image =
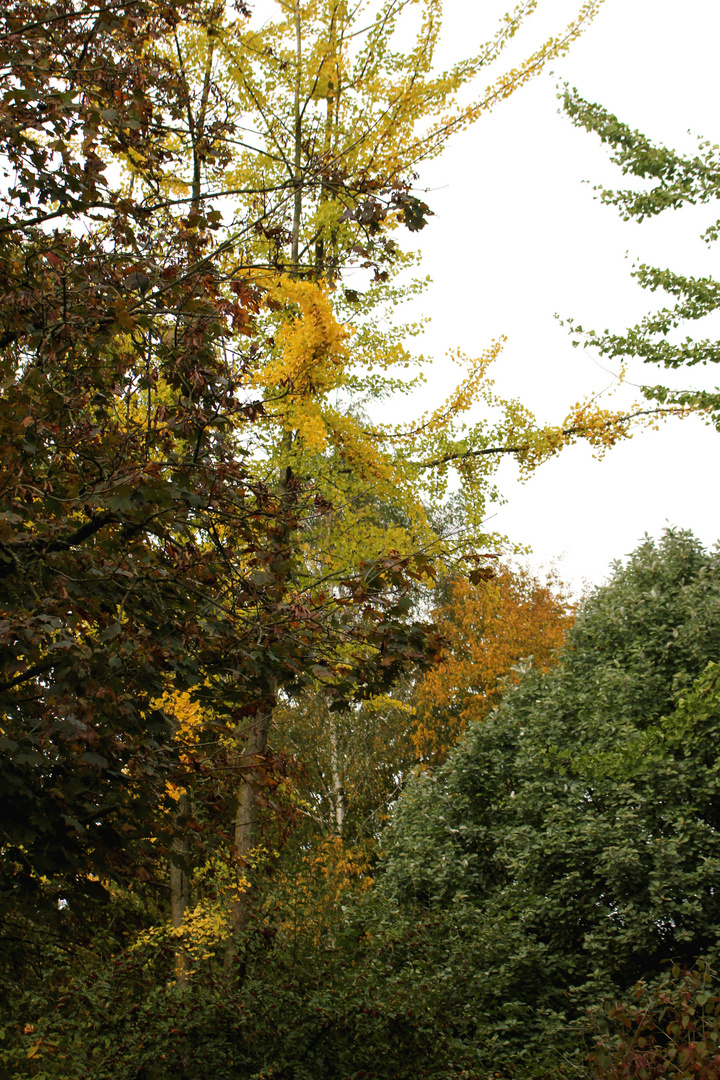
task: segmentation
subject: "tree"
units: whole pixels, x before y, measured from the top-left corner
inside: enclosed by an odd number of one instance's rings
[[[8,9],[2,29],[4,100],[0,135],[10,171],[3,249],[4,588],[8,617],[3,656],[7,895],[14,908],[19,891],[57,916],[57,902],[107,896],[105,881],[152,871],[174,815],[157,814],[169,777],[187,778],[171,712],[157,706],[168,691],[188,691],[246,744],[234,842],[243,859],[252,849],[251,807],[253,786],[261,783],[269,713],[279,691],[323,674],[324,691],[339,702],[383,687],[406,663],[420,661],[427,636],[409,613],[408,580],[427,573],[427,563],[413,555],[413,539],[428,529],[401,452],[383,457],[360,424],[339,414],[318,427],[318,401],[338,390],[333,368],[347,368],[347,333],[333,316],[327,292],[315,283],[250,272],[239,253],[251,235],[266,236],[267,207],[247,207],[226,229],[215,206],[242,107],[217,68],[220,11],[199,3],[169,9],[143,3],[80,7],[69,1],[55,10],[21,4]],[[324,449],[323,424],[341,464],[361,475],[343,495],[355,503],[374,480],[412,511],[393,535],[337,555],[328,544],[317,574],[306,554],[334,508],[320,484],[308,480]],[[267,432],[280,428],[282,461],[267,453]],[[407,224],[418,224],[410,195],[396,205]],[[297,461],[286,453],[288,434],[303,451]],[[273,185],[280,204],[296,181]],[[277,341],[261,341],[275,318]],[[175,836],[174,853],[186,852],[186,841]]]
[[[564,52],[594,16],[597,3],[582,4],[575,22],[535,51],[518,70],[511,71],[470,107],[457,104],[458,92],[500,53],[536,4],[523,4],[504,19],[494,41],[444,74],[433,71],[433,58],[441,23],[440,5],[434,0],[424,3],[414,46],[402,51],[392,42],[400,20],[412,15],[409,3],[382,2],[359,10],[337,0],[303,3],[278,3],[276,19],[257,29],[242,7],[239,18],[214,12],[205,30],[188,25],[176,35],[175,50],[184,85],[194,87],[195,119],[187,124],[189,157],[182,181],[189,193],[203,172],[227,195],[240,236],[232,258],[253,269],[252,280],[266,288],[271,302],[259,317],[267,348],[254,376],[264,407],[256,428],[262,448],[258,463],[263,476],[310,478],[328,509],[306,533],[305,584],[349,573],[368,559],[422,551],[457,559],[484,538],[484,509],[498,461],[498,449],[532,430],[533,460],[541,458],[557,441],[533,430],[534,419],[515,402],[501,402],[492,392],[487,370],[501,348],[495,342],[479,360],[468,363],[465,377],[449,401],[412,425],[382,425],[373,420],[367,402],[400,389],[411,358],[398,331],[387,331],[387,312],[405,291],[389,278],[408,261],[394,237],[400,224],[413,231],[423,227],[430,208],[411,190],[414,171],[422,161],[439,153],[448,138],[531,78],[546,62]],[[207,142],[202,161],[196,152],[200,130],[208,126],[204,83],[212,71],[225,90],[247,135],[226,140],[222,170],[210,163],[224,130]],[[466,496],[467,528],[458,536],[440,536],[432,525],[430,509],[437,509],[447,494],[455,463]],[[255,785],[243,782],[239,788],[235,843],[242,859],[257,845]],[[266,709],[249,728],[247,757],[262,758],[275,720]],[[328,718],[327,681],[320,680],[311,713],[328,719],[317,745],[335,743],[339,717]],[[465,431],[462,418],[480,400],[496,415]],[[341,288],[342,279],[354,265],[366,279],[364,289]],[[335,823],[343,813],[336,772],[328,761],[336,792]]]
[[[585,604],[569,634],[561,664],[544,673],[528,669],[492,715],[469,728],[463,742],[436,774],[423,774],[407,787],[384,841],[386,856],[376,895],[396,950],[395,971],[413,971],[408,981],[438,1008],[447,995],[457,1004],[454,1033],[464,1041],[480,1072],[506,1064],[529,1073],[531,1060],[556,1076],[564,1053],[577,1062],[584,1054],[582,1035],[589,1008],[602,1015],[604,1002],[621,1000],[639,979],[657,980],[669,959],[689,968],[700,954],[716,954],[720,916],[716,879],[720,856],[720,827],[715,746],[718,735],[717,657],[720,644],[720,553],[709,553],[688,533],[668,531],[658,545],[648,539]]]
[[[566,88],[562,98],[564,107],[574,125],[596,134],[611,150],[611,160],[620,167],[623,174],[650,181],[650,190],[601,190],[600,197],[603,202],[616,207],[624,219],[639,222],[685,205],[711,203],[720,197],[720,158],[716,144],[700,140],[697,154],[686,157],[653,142],[640,132],[632,129],[602,107],[585,101],[577,91]],[[598,350],[601,355],[622,361],[637,358],[660,369],[677,369],[718,362],[720,358],[718,343],[706,338],[695,340],[689,335],[683,341],[673,332],[684,324],[704,318],[720,307],[720,287],[713,277],[697,278],[679,274],[667,269],[640,264],[632,273],[640,285],[651,292],[662,291],[671,298],[671,305],[650,314],[625,333],[586,331],[579,325],[573,327],[573,332],[584,337],[586,345]],[[692,410],[705,414],[715,427],[720,426],[720,393],[716,390],[692,389],[676,390],[660,384],[642,387],[645,399],[663,406],[675,408],[682,414]],[[720,234],[718,226],[714,223],[701,236],[708,245],[714,243]]]
[[[393,804],[414,769],[440,763],[460,738],[467,725],[482,720],[499,702],[509,682],[518,681],[517,665],[528,656],[539,670],[548,670],[572,622],[572,610],[554,577],[542,583],[527,572],[501,567],[494,572],[479,568],[475,585],[460,577],[447,580],[438,591],[443,600],[432,610],[432,617],[445,642],[442,659],[413,680],[405,679],[388,694],[366,701],[348,712],[330,712],[326,701],[314,689],[276,710],[277,738],[304,765],[306,772],[298,776],[299,792],[314,826],[336,834],[351,844],[378,837]]]
[[[306,826],[300,833],[301,844],[308,844],[308,836],[333,834],[342,839],[347,847],[361,846],[377,838],[393,803],[418,761],[413,739],[412,678],[408,677],[392,686],[390,693],[374,696],[349,710],[330,712],[327,700],[314,689],[276,711],[277,738],[296,758],[302,769],[298,775],[297,788],[307,817]]]
[[[388,538],[365,511],[367,490],[404,514],[405,521],[392,537],[404,551],[402,528],[420,543],[461,558],[484,538],[486,501],[495,495],[494,478],[502,455],[513,454],[527,471],[577,437],[587,438],[599,452],[628,433],[628,418],[586,403],[576,405],[560,425],[540,426],[519,401],[502,401],[493,393],[491,367],[503,344],[494,341],[479,359],[457,357],[465,371],[456,391],[436,409],[408,424],[378,424],[365,403],[413,387],[406,370],[414,362],[402,337],[389,329],[405,290],[394,275],[411,261],[398,244],[398,225],[414,231],[424,226],[428,210],[413,188],[415,173],[425,161],[441,153],[448,140],[525,83],[570,46],[598,12],[598,4],[581,4],[576,19],[467,105],[460,95],[505,48],[537,5],[523,3],[504,17],[494,38],[444,72],[437,71],[433,61],[443,19],[439,0],[425,0],[413,23],[411,3],[388,0],[357,9],[340,0],[284,1],[276,5],[277,17],[260,28],[240,20],[216,28],[218,54],[225,56],[227,75],[252,120],[248,142],[227,182],[241,201],[263,185],[273,191],[292,181],[292,201],[276,201],[272,224],[245,245],[245,259],[284,267],[300,283],[290,286],[303,317],[293,326],[282,315],[277,352],[286,349],[288,333],[325,321],[328,340],[316,350],[323,363],[313,363],[306,348],[304,370],[283,361],[268,364],[267,383],[273,392],[281,380],[290,391],[266,417],[277,426],[269,438],[281,464],[317,477],[326,498],[352,508],[340,545],[324,544],[324,557],[332,559],[353,537],[358,550],[382,550]],[[436,513],[454,485],[465,492],[466,528],[460,535],[438,537],[428,519],[428,507]],[[414,30],[409,48],[397,48],[397,29]],[[480,423],[464,424],[470,408],[480,405],[484,415]],[[330,306],[347,334],[332,330],[326,307]]]
[[[536,670],[545,671],[551,665],[572,623],[572,607],[563,593],[561,584],[552,576],[543,583],[524,570],[501,566],[493,575],[472,583],[460,577],[447,583],[444,601],[435,609],[433,616],[447,643],[446,656],[418,679],[414,694],[413,740],[419,760],[428,763],[441,763],[469,725],[483,720],[499,703],[509,684],[518,681],[517,667],[523,659],[530,657]]]
[[[226,75],[249,118],[247,141],[227,179],[230,190],[286,191],[290,181],[290,196],[274,205],[266,228],[247,249],[254,262],[259,254],[288,266],[294,276],[335,279],[357,259],[390,267],[401,253],[388,233],[400,220],[412,231],[422,228],[429,209],[411,189],[419,164],[440,153],[448,139],[519,88],[566,50],[598,12],[596,0],[580,4],[577,18],[561,32],[539,45],[518,68],[507,72],[470,104],[460,102],[459,93],[497,58],[538,5],[536,0],[521,3],[501,19],[497,32],[474,56],[464,57],[445,72],[435,70],[433,63],[442,23],[442,9],[438,0],[424,0],[415,13],[409,0],[378,0],[358,8],[339,0],[278,0],[272,17],[260,27],[241,18],[215,26],[218,53],[224,58]],[[402,50],[396,41],[399,27],[409,36],[410,44]]]
[[[324,362],[317,382],[310,364],[305,378],[294,381],[295,368],[280,367],[291,392],[270,415],[277,426],[270,440],[282,461],[301,475],[312,471],[330,499],[342,492],[353,506],[371,484],[386,501],[399,500],[415,538],[443,547],[416,503],[418,494],[436,510],[453,483],[467,492],[467,550],[482,536],[485,505],[502,455],[513,454],[527,471],[577,438],[585,438],[600,453],[628,434],[635,423],[667,414],[668,408],[619,414],[589,401],[577,403],[560,424],[541,426],[518,401],[502,402],[492,393],[490,366],[502,346],[495,341],[478,361],[461,358],[467,373],[456,393],[436,410],[408,425],[378,424],[358,404],[399,389],[409,380],[402,368],[412,360],[399,336],[387,332],[403,290],[392,275],[409,262],[396,241],[399,223],[413,231],[423,226],[429,211],[416,192],[413,174],[453,136],[563,53],[597,13],[597,4],[582,4],[575,22],[536,49],[517,70],[509,71],[470,104],[461,104],[460,94],[504,48],[536,7],[524,3],[504,18],[496,35],[474,56],[465,58],[444,73],[432,65],[442,21],[438,0],[424,0],[410,48],[399,50],[395,33],[402,19],[407,30],[413,4],[389,0],[356,10],[341,0],[285,1],[277,4],[277,17],[260,29],[242,19],[214,27],[215,53],[225,58],[227,76],[251,119],[246,145],[226,178],[242,209],[256,199],[259,187],[276,191],[290,181],[293,196],[269,203],[262,227],[244,246],[245,260],[281,267],[304,284],[336,284],[324,297],[305,288],[304,305],[330,303],[341,324],[352,327],[352,363],[336,348],[331,371]],[[378,542],[376,531],[366,518],[352,532],[366,545]],[[484,420],[466,427],[463,422],[472,405],[483,406]],[[295,426],[306,408],[313,424]],[[463,541],[455,537],[455,550],[462,554]]]
[[[501,456],[512,453],[527,472],[576,437],[588,438],[600,453],[628,432],[628,418],[581,402],[560,425],[541,427],[519,401],[502,401],[492,392],[491,367],[502,345],[496,341],[476,360],[461,359],[465,376],[448,400],[411,424],[378,424],[371,415],[372,400],[408,386],[404,369],[413,361],[399,331],[388,332],[388,312],[404,294],[394,274],[409,263],[396,240],[400,224],[412,232],[424,226],[430,210],[413,189],[413,172],[457,133],[565,50],[595,15],[597,4],[583,4],[575,21],[467,107],[458,104],[460,91],[500,54],[534,7],[524,4],[505,18],[496,37],[478,53],[440,74],[432,65],[442,18],[438,2],[424,3],[413,47],[399,51],[393,35],[412,5],[380,2],[362,15],[337,0],[277,4],[277,17],[258,29],[241,8],[240,18],[214,13],[208,32],[185,26],[176,36],[175,52],[185,86],[195,86],[196,119],[188,125],[188,147],[195,148],[205,116],[207,72],[216,72],[248,134],[220,170],[212,160],[215,151],[192,152],[182,181],[189,193],[200,170],[226,193],[242,236],[235,255],[267,289],[276,310],[261,316],[268,349],[255,380],[266,401],[257,427],[263,450],[259,464],[265,475],[311,477],[331,509],[306,536],[307,583],[345,571],[367,557],[423,549],[458,564],[485,540],[485,510]],[[433,526],[454,483],[462,487],[467,528],[442,534]],[[325,790],[338,792],[333,819],[343,816],[343,788],[332,762],[338,717],[314,746],[328,746],[323,772],[333,778]],[[238,814],[237,850],[252,851],[254,812],[248,804]],[[252,758],[265,752],[272,717],[265,713],[253,729]],[[328,715],[323,684],[309,710],[315,719]],[[493,418],[465,426],[465,416],[479,403]],[[250,788],[242,784],[238,801],[253,800]],[[359,270],[361,285],[347,276]]]
[[[223,362],[217,348],[244,307],[221,296],[218,276],[203,258],[208,239],[153,196],[159,176],[173,164],[164,134],[183,104],[173,70],[153,54],[153,42],[186,11],[131,4],[78,8],[68,3],[50,11],[43,5],[16,5],[5,10],[2,31],[2,152],[11,174],[2,229],[3,507],[3,774],[4,888],[16,905],[18,889],[39,895],[50,880],[50,910],[59,897],[105,892],[98,880],[131,865],[133,839],[142,845],[170,757],[165,751],[170,730],[167,717],[149,704],[171,678],[192,683],[205,658],[211,668],[230,639],[220,596],[211,588],[216,557],[197,537],[230,512],[251,539],[260,506],[236,498],[244,477],[214,432],[224,416],[241,415],[234,391],[240,369]],[[104,177],[108,162],[119,154],[136,158],[140,192],[132,198]],[[206,617],[212,628],[206,638],[199,625]]]
[[[412,4],[391,0],[355,10],[339,0],[278,3],[277,17],[258,29],[241,5],[241,18],[214,16],[209,34],[186,27],[175,44],[185,84],[194,84],[201,103],[206,71],[214,70],[243,115],[244,140],[225,140],[235,157],[220,171],[207,155],[198,166],[226,191],[239,229],[238,251],[244,265],[255,267],[260,280],[272,282],[280,309],[268,329],[274,345],[259,378],[273,404],[265,410],[265,446],[276,467],[314,477],[327,501],[344,506],[340,543],[324,543],[323,565],[344,558],[349,566],[359,551],[387,552],[393,543],[406,553],[408,541],[462,554],[484,535],[484,509],[500,457],[509,452],[530,468],[578,436],[588,437],[599,450],[624,434],[627,422],[588,406],[576,407],[562,425],[538,429],[534,419],[517,401],[503,402],[492,393],[489,368],[502,346],[494,342],[479,360],[460,359],[466,371],[455,394],[436,410],[407,425],[380,424],[368,413],[367,402],[413,386],[405,369],[414,361],[397,329],[390,330],[393,312],[405,290],[391,277],[409,261],[396,240],[399,224],[413,231],[423,227],[428,209],[411,189],[414,172],[423,161],[440,153],[447,140],[519,87],[570,46],[597,13],[597,3],[581,4],[575,22],[537,48],[517,70],[509,71],[470,104],[460,104],[459,93],[500,54],[537,5],[524,3],[502,20],[497,34],[473,57],[464,58],[445,73],[432,65],[442,21],[438,0],[426,0],[413,27]],[[427,506],[440,504],[454,481],[466,492],[467,528],[462,537],[437,537],[428,519]],[[377,498],[397,508],[405,519],[391,539],[365,509]],[[493,417],[466,429],[463,418],[474,404],[481,404]],[[415,32],[412,47],[398,50],[395,34],[401,23]],[[182,182],[190,190],[196,164],[194,157]],[[363,283],[346,279],[353,268]]]
[[[413,601],[433,572],[423,548],[456,555],[462,546],[434,526],[432,512],[444,503],[450,468],[459,468],[477,535],[497,456],[511,452],[529,467],[583,431],[602,444],[613,439],[612,420],[540,430],[518,402],[498,402],[486,374],[500,343],[470,364],[450,401],[403,428],[367,423],[359,400],[403,383],[352,371],[353,356],[382,367],[408,361],[397,336],[381,338],[376,317],[387,267],[399,261],[388,235],[398,222],[417,229],[427,214],[402,171],[421,158],[412,131],[414,98],[437,31],[435,3],[410,61],[388,53],[387,32],[395,10],[387,5],[364,53],[374,78],[369,127],[385,115],[384,141],[340,177],[308,155],[291,128],[292,164],[300,146],[302,175],[282,167],[269,186],[270,165],[243,158],[237,187],[225,182],[246,104],[234,73],[221,69],[222,12],[196,2],[178,6],[120,0],[83,6],[69,0],[52,7],[14,3],[3,12],[0,139],[10,170],[0,263],[4,302],[0,340],[4,569],[2,844],[7,938],[31,944],[6,982],[11,1022],[27,1070],[67,1071],[67,1055],[92,1074],[166,1070],[164,1040],[176,1038],[186,1061],[195,1031],[229,1018],[231,1054],[243,1025],[238,1009],[263,1001],[243,1062],[256,1074],[274,1054],[275,994],[289,1002],[312,990],[311,1021],[301,1012],[291,1053],[316,1054],[317,1070],[348,1070],[361,1051],[342,1025],[360,1018],[378,1064],[391,1044],[390,1076],[423,1058],[426,1027],[416,1037],[391,1010],[402,984],[389,982],[382,1025],[374,1027],[370,989],[339,970],[331,952],[348,928],[321,926],[327,949],[315,967],[312,948],[291,930],[286,908],[254,906],[255,924],[247,926],[241,888],[257,896],[272,854],[261,851],[268,811],[294,795],[266,741],[270,711],[309,682],[347,719],[357,698],[376,703],[401,674],[432,661],[438,644],[432,627],[413,615]],[[137,990],[162,1030],[113,1051],[72,1046],[87,1004],[96,1025],[136,1023]],[[201,928],[196,970],[208,974],[210,991],[232,987],[227,1012],[216,995],[196,1027],[190,1019],[189,966],[178,965],[178,944]],[[21,1014],[57,988],[75,1019],[43,1048]],[[343,249],[357,256],[376,279],[361,297],[337,281]],[[239,963],[223,974],[211,955],[226,934],[228,907],[238,928]],[[320,69],[342,7],[318,4]],[[265,51],[272,93],[304,68]],[[499,422],[462,429],[462,418],[478,399],[500,410]],[[427,78],[420,100],[435,108],[470,68],[445,81]],[[391,69],[402,72],[402,99],[393,113],[377,88]],[[325,972],[352,992],[328,1005]],[[170,1015],[187,1017],[190,1043],[164,1023]],[[106,928],[90,916],[98,899],[110,903]],[[284,207],[292,206],[290,241],[279,232]],[[188,903],[187,878],[193,861],[197,872],[194,904]],[[324,100],[338,120],[339,85]],[[164,926],[169,883],[175,927]],[[239,211],[226,226],[223,213],[235,197]],[[498,94],[533,74],[532,62]],[[22,981],[30,990],[22,1001],[9,988]],[[309,968],[296,983],[298,955]],[[538,64],[563,46],[542,49]]]

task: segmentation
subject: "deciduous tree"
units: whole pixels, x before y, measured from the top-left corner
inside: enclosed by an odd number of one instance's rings
[[[648,539],[585,604],[569,634],[560,664],[544,673],[529,669],[486,721],[474,725],[438,772],[423,774],[408,786],[384,841],[387,862],[376,887],[389,934],[396,942],[395,971],[413,970],[413,985],[426,985],[438,1009],[446,996],[463,1009],[454,1031],[474,1056],[479,1071],[505,1067],[553,1077],[564,1059],[582,1066],[588,1007],[602,1014],[606,1003],[623,999],[639,979],[657,980],[669,959],[689,968],[700,954],[716,955],[720,909],[715,883],[720,852],[717,788],[718,677],[720,558],[686,533],[669,531],[657,545]]]
[[[483,720],[500,701],[508,685],[518,681],[517,664],[531,658],[534,667],[543,672],[551,665],[572,623],[573,611],[560,583],[553,575],[543,582],[527,571],[501,566],[492,577],[482,568],[474,584],[463,578],[454,578],[447,583],[444,602],[435,610],[434,617],[447,643],[446,653],[440,663],[419,678],[414,695],[413,737],[418,759],[425,763],[441,762],[470,724]]]

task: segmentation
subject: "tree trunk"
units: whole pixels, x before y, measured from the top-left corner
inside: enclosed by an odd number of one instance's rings
[[[244,880],[237,888],[231,902],[231,913],[233,932],[241,932],[246,928],[251,910],[257,894],[257,868],[253,865],[259,840],[259,789],[262,783],[264,766],[263,760],[267,747],[268,735],[272,714],[272,707],[266,706],[255,718],[248,732],[244,755],[249,761],[251,767],[244,772],[238,789],[233,851]],[[226,955],[226,965],[230,961],[232,954],[231,944]]]
[[[334,720],[331,714],[330,719],[330,739],[331,753],[330,757],[331,767],[332,801],[337,835],[342,839],[344,822],[346,815],[346,795],[343,784],[343,780],[339,757],[338,748],[337,732]]]
[[[301,95],[302,61],[302,28],[301,23],[300,0],[294,0],[294,17],[296,36],[296,70],[294,104],[294,196],[291,257],[294,275],[297,276],[299,271],[300,232],[302,212],[303,190],[302,161],[302,116],[300,99]]]
[[[190,848],[186,825],[186,821],[189,811],[189,801],[186,793],[179,795],[176,819],[176,832],[172,845],[173,858],[170,863],[170,892],[172,925],[175,930],[183,925],[186,910],[190,902],[190,875],[189,870]],[[188,963],[187,952],[180,940],[175,951],[175,975],[179,982],[186,982]]]

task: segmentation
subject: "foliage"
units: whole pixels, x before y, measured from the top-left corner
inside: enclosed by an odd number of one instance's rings
[[[486,568],[475,572],[480,579],[474,583],[462,578],[451,579],[446,586],[444,601],[434,610],[433,617],[447,643],[446,652],[442,660],[418,679],[414,694],[413,740],[419,760],[425,763],[441,762],[469,724],[482,720],[499,702],[509,682],[517,681],[516,665],[524,658],[532,657],[534,666],[541,671],[548,669],[572,622],[572,611],[557,579],[551,576],[543,583],[524,570],[500,566],[491,578]]]
[[[471,107],[460,105],[458,94],[504,47],[536,5],[521,5],[504,20],[494,41],[446,73],[435,70],[433,59],[441,22],[441,6],[433,0],[422,5],[415,44],[398,49],[399,20],[412,29],[412,5],[381,2],[354,9],[336,0],[276,5],[277,18],[260,28],[244,16],[215,17],[209,34],[185,26],[175,42],[184,81],[200,86],[207,71],[214,70],[254,133],[235,153],[220,182],[239,223],[261,210],[253,236],[245,231],[237,249],[246,265],[253,264],[252,281],[265,287],[270,302],[257,314],[267,351],[255,368],[254,384],[264,403],[255,431],[263,449],[254,460],[263,472],[311,479],[324,509],[306,530],[303,565],[297,571],[305,584],[323,583],[370,558],[421,551],[456,562],[485,538],[485,508],[502,453],[513,453],[532,466],[564,445],[565,435],[539,431],[529,411],[494,394],[489,370],[502,345],[495,341],[477,360],[462,358],[459,385],[444,403],[410,425],[378,423],[371,414],[372,401],[409,387],[406,370],[413,360],[391,315],[404,290],[391,275],[409,264],[396,241],[401,224],[413,232],[422,227],[430,209],[411,191],[414,167],[441,150],[446,140],[564,51],[593,17],[598,4],[585,4],[566,32],[548,41],[517,71]],[[304,811],[340,833],[371,833],[409,770],[407,713],[395,696],[342,714],[329,710],[333,676],[316,665],[317,691],[308,690],[298,707],[290,699],[274,712],[268,738],[294,753],[312,776]],[[451,486],[458,479],[464,490],[465,529],[441,532],[434,526]],[[480,403],[493,415],[466,426],[467,414]],[[382,733],[390,736],[388,751],[379,744]]]
[[[632,129],[602,107],[584,100],[577,91],[566,88],[563,97],[564,108],[574,125],[596,134],[611,150],[611,160],[621,168],[623,174],[651,182],[649,187],[599,191],[602,202],[617,207],[624,220],[638,221],[689,205],[715,202],[720,195],[720,159],[717,145],[700,139],[696,155],[684,156],[653,142],[640,132]],[[586,331],[579,324],[572,329],[603,356],[624,361],[634,357],[659,368],[674,369],[717,363],[720,359],[718,343],[707,338],[679,337],[675,332],[684,324],[702,319],[720,307],[720,286],[714,278],[682,275],[665,268],[639,264],[632,273],[642,288],[667,294],[672,304],[648,315],[625,333]],[[642,388],[646,399],[680,411],[695,410],[705,413],[714,426],[720,426],[720,394],[717,390],[691,389],[676,390],[663,385],[647,385]],[[708,245],[718,240],[720,224],[716,222],[704,231],[702,237]]]
[[[715,999],[711,973],[692,966],[698,954],[714,958],[720,925],[716,884],[719,861],[717,744],[720,715],[720,607],[720,558],[685,533],[668,532],[658,545],[648,541],[585,604],[569,634],[561,665],[542,673],[528,667],[497,710],[468,728],[461,744],[436,772],[426,771],[411,782],[396,807],[373,890],[361,857],[347,860],[338,839],[307,852],[294,883],[289,874],[270,883],[240,941],[239,964],[226,972],[211,948],[196,951],[184,986],[172,980],[174,939],[132,933],[137,945],[90,973],[78,957],[57,955],[52,1003],[46,987],[13,1002],[2,1059],[11,1076],[64,1076],[64,1055],[74,1054],[79,1076],[194,1076],[211,1054],[220,1076],[354,1077],[449,1079],[453,1077],[577,1077],[607,1069],[639,1080],[646,1056],[680,1055],[687,1034],[706,1026],[707,1066],[712,1061]],[[705,1053],[697,1041],[688,1062],[699,1064]],[[674,960],[681,974],[664,977],[667,960]]]
[[[434,650],[424,626],[408,617],[406,594],[433,571],[424,558],[392,554],[355,563],[352,574],[335,574],[321,593],[302,580],[302,530],[326,510],[307,482],[291,477],[278,487],[249,462],[264,404],[253,390],[260,349],[249,342],[264,294],[226,265],[212,205],[162,197],[177,162],[176,128],[188,111],[186,86],[164,54],[163,44],[181,18],[203,20],[202,7],[124,3],[78,7],[70,1],[55,7],[18,3],[5,9],[0,30],[4,103],[0,116],[0,149],[11,170],[0,237],[0,277],[4,299],[0,356],[2,637],[2,770],[0,774],[2,909],[20,937],[34,919],[65,934],[85,903],[108,900],[108,882],[153,879],[174,827],[167,782],[189,783],[173,712],[160,706],[166,692],[186,692],[206,706],[210,728],[242,744],[249,717],[271,704],[279,687],[292,688],[323,670],[338,701],[383,691],[398,674]],[[132,161],[130,178],[118,166],[118,160]]]
[[[596,1077],[606,1080],[656,1080],[672,1075],[681,1080],[716,1080],[720,1073],[720,996],[717,991],[717,973],[710,964],[701,961],[691,969],[673,968],[651,984],[641,982],[635,987],[632,999],[611,1009],[607,1028],[596,1040],[596,1045],[590,1057]]]
[[[720,909],[716,886],[720,854],[716,745],[720,720],[716,657],[720,646],[720,555],[707,553],[689,534],[668,532],[658,546],[648,541],[586,603],[568,637],[561,665],[543,674],[529,668],[495,713],[469,728],[464,741],[436,774],[423,774],[408,786],[384,842],[386,858],[375,896],[398,935],[434,918],[439,926],[433,936],[435,985],[445,971],[465,981],[464,999],[475,1020],[467,1025],[478,1056],[490,1067],[491,1048],[497,1062],[550,1061],[548,1046],[579,1060],[578,1033],[588,1008],[622,998],[638,979],[654,980],[668,958],[690,967],[698,955],[714,953],[720,930]],[[418,965],[417,955],[408,953],[406,965]]]
[[[568,1044],[567,1024],[601,993],[620,994],[671,946],[685,957],[715,940],[714,698],[692,682],[717,651],[717,561],[683,535],[645,553],[582,614],[561,673],[527,672],[498,712],[478,723],[516,659],[531,650],[544,666],[567,616],[550,589],[501,577],[479,593],[458,582],[445,613],[455,684],[478,689],[452,722],[469,735],[444,768],[414,781],[395,818],[379,889],[372,889],[373,851],[342,839],[373,834],[414,755],[407,675],[438,659],[436,627],[413,613],[435,573],[428,551],[453,559],[476,543],[498,458],[509,452],[527,469],[579,436],[604,449],[625,433],[628,419],[578,405],[563,426],[539,429],[521,403],[496,398],[488,372],[501,343],[469,362],[449,400],[408,426],[370,422],[366,402],[401,387],[410,358],[397,331],[382,337],[380,309],[401,295],[388,274],[405,260],[391,237],[397,225],[420,229],[430,211],[413,191],[411,170],[449,137],[563,51],[598,5],[467,109],[454,96],[511,37],[535,2],[519,5],[487,51],[441,75],[430,73],[441,9],[426,0],[416,47],[401,55],[390,41],[405,4],[381,3],[360,42],[349,9],[337,0],[288,5],[262,32],[199,0],[171,6],[153,1],[14,3],[4,9],[0,26],[0,152],[10,168],[0,238],[0,486],[2,915],[4,1026],[0,1032],[0,1067],[8,1077],[193,1077],[208,1070],[225,1077],[476,1077],[505,1068],[562,1076],[543,1048]],[[438,526],[454,468],[463,480],[468,540]],[[266,742],[270,713],[281,703],[291,754]],[[371,280],[363,292],[339,286],[351,257]],[[472,650],[479,620],[498,646],[487,659]],[[247,147],[241,128],[262,114],[261,146]],[[462,427],[479,401],[501,418]],[[323,838],[297,824],[314,816],[331,827]],[[440,686],[428,684],[425,697],[439,709]]]
[[[55,1008],[34,1020],[31,1001],[20,1002],[16,1023],[6,1028],[0,1047],[0,1065],[4,1075],[44,1079],[74,1076],[96,1080],[135,1080],[139,1078],[190,1080],[206,1069],[209,1060],[220,1080],[283,1075],[299,1080],[343,1080],[373,1076],[379,1080],[409,1080],[417,1076],[438,1080],[454,1075],[439,1061],[427,1068],[428,1048],[436,1044],[442,1053],[442,1037],[432,1020],[408,1006],[393,979],[385,992],[380,964],[373,982],[350,965],[340,966],[336,951],[326,946],[307,952],[272,954],[267,937],[259,936],[249,946],[243,959],[255,969],[240,985],[207,970],[186,989],[161,977],[171,972],[171,956],[155,949],[147,967],[138,956],[111,964],[103,971],[67,985]]]

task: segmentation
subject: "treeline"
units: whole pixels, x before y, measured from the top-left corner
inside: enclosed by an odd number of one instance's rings
[[[435,771],[415,770],[383,831],[379,851],[299,824],[277,852],[264,845],[254,853],[260,877],[253,907],[228,963],[228,900],[232,887],[219,860],[206,859],[194,881],[195,904],[182,934],[172,931],[156,881],[113,890],[99,923],[67,906],[32,944],[25,934],[14,971],[23,973],[24,993],[8,993],[3,1059],[7,1076],[194,1077],[210,1066],[218,1077],[530,1077],[716,1076],[720,1052],[720,996],[716,968],[720,907],[717,884],[720,849],[717,750],[720,721],[720,560],[687,533],[669,531],[658,545],[649,540],[584,603],[553,666],[544,672],[527,660],[516,667],[499,708],[471,722],[459,745]]]

